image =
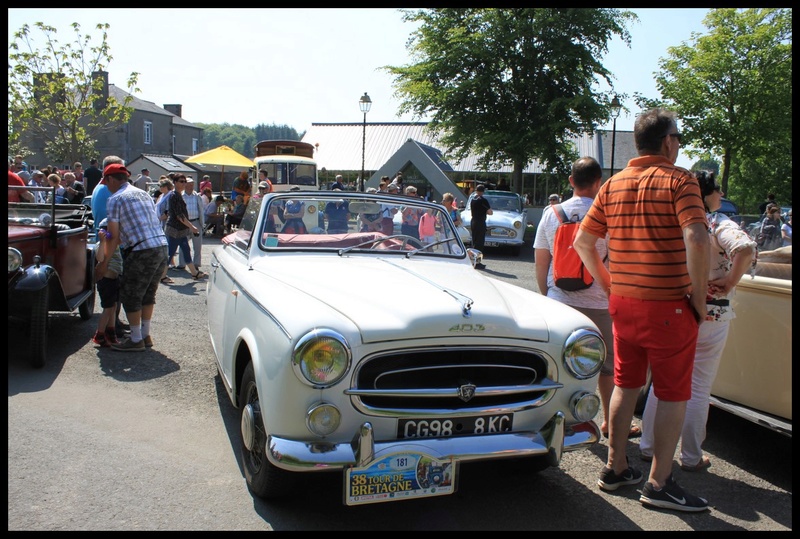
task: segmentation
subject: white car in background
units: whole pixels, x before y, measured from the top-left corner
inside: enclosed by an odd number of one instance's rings
[[[486,190],[483,195],[488,201],[493,211],[492,215],[487,216],[487,229],[484,247],[509,247],[515,256],[519,255],[524,242],[524,237],[527,225],[527,213],[524,207],[524,198],[513,192],[498,190]],[[461,211],[461,218],[464,226],[471,231],[471,213],[470,206],[476,192],[472,192],[466,204],[465,209]]]

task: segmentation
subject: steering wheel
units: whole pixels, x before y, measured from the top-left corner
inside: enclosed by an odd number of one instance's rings
[[[402,241],[401,250],[408,250],[408,246],[410,245],[412,249],[423,248],[424,246],[421,240],[409,235],[401,235]]]

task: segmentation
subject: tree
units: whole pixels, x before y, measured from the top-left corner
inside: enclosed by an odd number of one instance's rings
[[[721,156],[721,188],[744,207],[755,208],[768,192],[775,192],[784,203],[791,201],[792,140],[792,10],[771,8],[735,9],[711,9],[703,22],[709,30],[707,35],[693,34],[689,42],[668,49],[668,56],[659,62],[660,70],[656,77],[657,86],[662,96],[662,101],[641,99],[640,104],[647,106],[662,104],[678,112],[682,124],[681,128],[687,144],[698,149],[686,151],[688,155],[711,154]]]
[[[253,128],[237,124],[233,125],[225,123],[221,124],[209,124],[199,123],[198,126],[204,129],[204,143],[207,150],[223,145],[227,145],[243,155],[248,156],[254,156],[256,142],[263,140],[281,139],[286,140],[301,140],[302,136],[294,129],[285,124],[280,126],[275,124],[270,125],[260,124]]]
[[[401,101],[400,113],[411,112],[417,117],[430,116],[429,128],[439,133],[449,159],[461,159],[471,152],[482,156],[479,166],[492,171],[505,163],[513,164],[512,189],[521,193],[523,168],[533,159],[539,160],[546,170],[568,176],[573,161],[578,157],[572,141],[574,136],[592,132],[609,118],[611,94],[600,94],[592,88],[600,77],[611,85],[612,76],[598,60],[608,49],[608,43],[615,34],[630,46],[630,35],[624,23],[638,19],[632,12],[613,9],[497,8],[445,8],[437,9],[403,10],[403,20],[422,23],[411,35],[407,46],[416,63],[404,66],[383,66],[394,78],[395,93]]]
[[[95,146],[99,135],[124,125],[130,118],[133,109],[127,106],[130,95],[123,104],[103,94],[103,74],[112,58],[107,40],[108,24],[97,24],[96,29],[102,33],[100,45],[92,45],[92,36],[81,36],[79,23],[72,23],[76,41],[62,46],[56,39],[57,30],[38,21],[33,26],[43,34],[44,46],[36,49],[30,27],[26,24],[14,34],[13,42],[9,46],[8,132],[9,150],[14,153],[30,153],[26,146],[34,144],[43,148],[46,156],[61,162],[71,163],[96,154]],[[137,91],[138,73],[134,72],[128,78],[128,94]]]

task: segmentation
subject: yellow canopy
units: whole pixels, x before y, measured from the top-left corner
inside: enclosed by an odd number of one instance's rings
[[[226,145],[223,145],[218,147],[192,156],[184,161],[186,162],[201,165],[205,164],[221,166],[222,178],[221,176],[220,193],[222,191],[224,176],[224,166],[249,167],[253,167],[254,163],[253,159],[247,158]]]

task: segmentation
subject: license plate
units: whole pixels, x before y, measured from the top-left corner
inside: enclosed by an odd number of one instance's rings
[[[344,502],[349,506],[446,495],[454,493],[456,489],[456,473],[457,465],[453,459],[442,459],[421,453],[411,452],[398,452],[383,457],[364,467],[353,467],[345,470],[345,483]]]
[[[506,414],[460,417],[456,418],[436,419],[419,418],[411,419],[400,419],[398,422],[397,437],[405,439],[412,438],[444,437],[477,434],[490,434],[511,431],[513,426],[513,413]]]
[[[498,247],[499,245],[499,243],[494,241],[485,241],[484,244],[485,247]]]

